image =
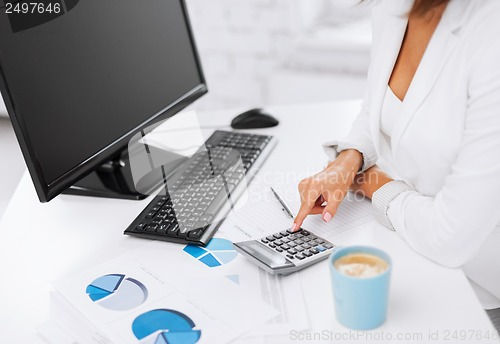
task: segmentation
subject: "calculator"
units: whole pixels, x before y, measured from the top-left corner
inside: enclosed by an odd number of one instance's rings
[[[253,240],[235,243],[233,244],[236,250],[254,263],[273,275],[286,275],[302,269],[322,260],[327,258],[335,246],[327,240],[320,237],[302,228],[294,233],[289,230],[282,231],[265,237],[258,240]]]

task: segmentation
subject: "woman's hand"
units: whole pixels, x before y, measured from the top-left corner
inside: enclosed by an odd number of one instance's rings
[[[374,192],[387,183],[394,179],[391,178],[377,166],[376,165],[362,173],[356,175],[350,189],[354,192],[370,199],[372,199]]]
[[[323,220],[328,223],[336,213],[338,207],[349,190],[358,171],[363,161],[362,154],[355,150],[345,150],[340,153],[336,160],[329,164],[326,169],[319,173],[303,180],[299,184],[298,188],[301,199],[301,207],[295,219],[292,227],[292,231],[298,230],[307,216],[311,214],[322,214]]]

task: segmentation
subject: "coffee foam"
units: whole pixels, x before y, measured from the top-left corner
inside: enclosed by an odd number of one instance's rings
[[[338,259],[334,262],[334,267],[341,273],[348,276],[363,278],[368,278],[377,276],[387,270],[388,266],[387,262],[383,259],[375,255],[367,253],[350,253]]]

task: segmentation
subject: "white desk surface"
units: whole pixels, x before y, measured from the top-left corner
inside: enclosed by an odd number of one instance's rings
[[[145,244],[145,240],[122,235],[124,229],[146,205],[147,201],[126,201],[62,195],[47,204],[39,203],[29,175],[25,173],[0,224],[0,330],[2,343],[41,343],[35,328],[49,318],[49,294],[51,282]],[[385,342],[391,339],[396,342],[445,342],[447,334],[451,342],[477,343],[476,336],[463,341],[453,339],[453,330],[465,330],[474,335],[492,333],[493,328],[461,270],[444,268],[415,253],[397,235],[374,222],[337,235],[333,243],[339,245],[366,244],[375,246],[387,251],[394,261],[388,318],[387,322],[377,330],[369,332],[373,340],[359,336],[361,342]],[[349,130],[350,124],[359,110],[359,101],[342,102],[269,108],[281,123],[277,128],[254,130],[254,132],[276,135],[280,142],[259,173],[268,183],[285,178],[295,179],[307,176],[321,169],[326,162],[320,144],[326,140],[342,136]],[[349,331],[340,326],[335,320],[328,267],[326,261],[299,272],[307,304],[312,332],[332,331],[348,335]],[[234,110],[200,114],[200,122],[204,125],[226,124],[235,114]],[[291,336],[266,340],[270,343],[293,341]],[[355,337],[345,337],[342,341],[334,336],[324,342],[349,342]],[[258,187],[259,180],[250,187]],[[212,130],[206,130],[207,138]],[[395,336],[406,335],[403,339]],[[435,340],[436,332],[440,340]]]

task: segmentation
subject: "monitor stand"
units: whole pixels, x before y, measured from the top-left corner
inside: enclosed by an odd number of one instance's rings
[[[103,164],[96,170],[85,177],[63,192],[63,194],[134,200],[141,200],[146,198],[160,188],[166,186],[166,181],[187,159],[186,157],[178,154],[163,150],[150,146],[144,147],[141,149],[135,149],[133,153],[129,153],[135,157],[130,159],[128,149],[124,150],[119,156]],[[141,163],[145,166],[132,166],[131,159],[136,165]],[[136,170],[142,170],[140,173]]]

